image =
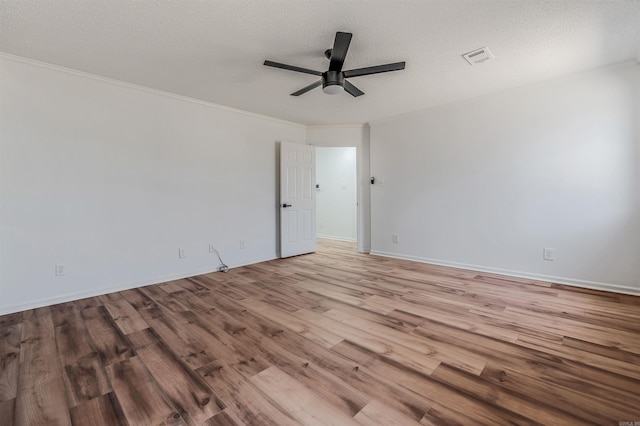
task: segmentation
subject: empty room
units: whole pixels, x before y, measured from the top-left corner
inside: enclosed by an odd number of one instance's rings
[[[640,425],[640,1],[633,0],[0,0],[0,425],[383,425]]]

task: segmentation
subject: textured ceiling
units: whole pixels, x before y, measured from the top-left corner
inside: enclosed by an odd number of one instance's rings
[[[522,85],[529,84],[596,67],[633,60],[640,52],[640,1],[534,0],[525,1],[459,0],[385,0],[249,0],[153,1],[89,0],[1,1],[0,6],[0,51],[148,87],[308,125],[363,123]],[[349,69],[405,60],[407,70],[355,78],[350,81],[367,94],[356,99],[347,94],[327,96],[319,88],[297,98],[288,94],[313,82],[317,77],[263,66],[265,59],[323,71],[329,67],[322,51],[331,47],[336,30],[354,33],[344,68]],[[472,67],[459,55],[487,45],[496,59]]]

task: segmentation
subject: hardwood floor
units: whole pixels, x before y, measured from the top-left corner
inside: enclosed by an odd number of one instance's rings
[[[0,425],[109,425],[118,424],[273,425],[318,424],[353,425],[520,424],[617,425],[621,422],[640,422],[640,297],[630,296],[358,254],[352,244],[322,241],[314,254],[231,269],[227,274],[215,273],[8,315],[0,317]]]

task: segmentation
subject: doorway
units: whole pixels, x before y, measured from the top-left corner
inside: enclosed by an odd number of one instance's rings
[[[357,242],[358,228],[358,205],[356,147],[316,147],[316,177],[317,237],[330,240],[341,241],[353,243]]]

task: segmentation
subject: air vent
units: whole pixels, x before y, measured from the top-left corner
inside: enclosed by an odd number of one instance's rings
[[[489,49],[485,47],[472,51],[462,55],[465,59],[470,65],[474,65],[483,63],[493,58],[493,56]]]

